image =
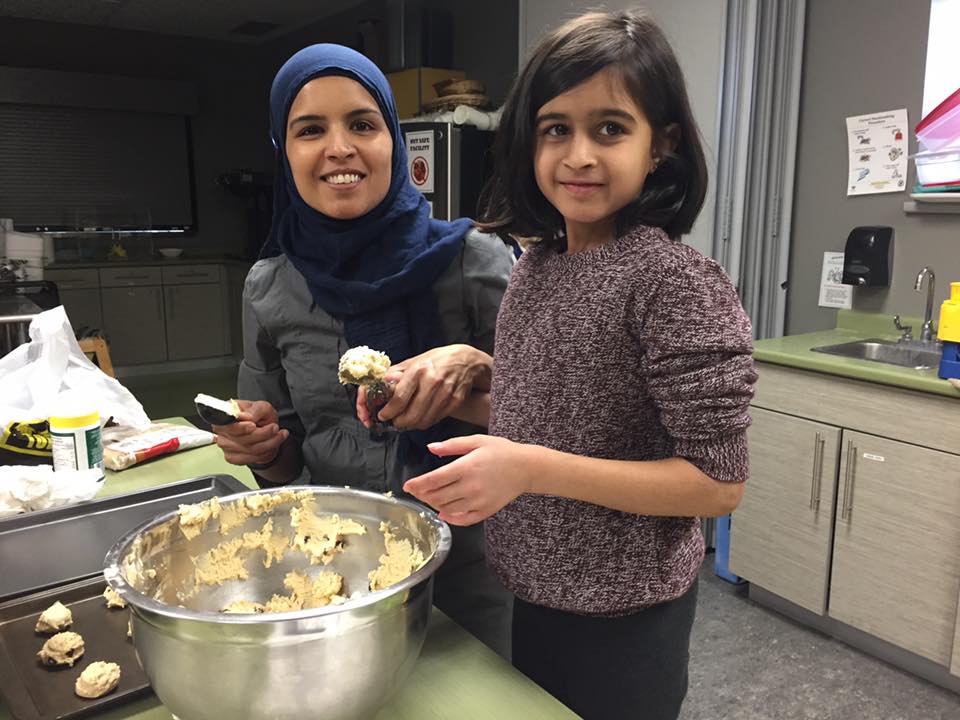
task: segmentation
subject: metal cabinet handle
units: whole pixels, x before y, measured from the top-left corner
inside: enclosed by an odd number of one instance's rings
[[[810,509],[815,511],[818,510],[820,502],[820,493],[822,474],[822,461],[825,442],[821,432],[816,432],[811,485]]]
[[[163,307],[162,292],[157,292],[155,296],[157,300],[156,304],[157,314],[157,318],[158,322],[163,322]]]
[[[119,275],[115,276],[115,280],[145,280],[150,279],[151,276],[147,275]]]
[[[852,440],[848,441],[843,496],[842,500],[841,515],[841,520],[849,520],[851,515],[853,502],[853,486],[855,478],[855,469],[856,457],[858,450],[854,445]]]
[[[177,288],[172,288],[169,297],[169,306],[168,310],[169,314],[169,320],[172,321],[175,319],[175,304],[176,300]]]

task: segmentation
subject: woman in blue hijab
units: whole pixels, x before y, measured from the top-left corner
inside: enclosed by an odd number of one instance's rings
[[[474,389],[488,390],[496,315],[512,263],[512,253],[500,239],[476,231],[469,219],[444,222],[431,219],[429,205],[409,180],[405,147],[392,93],[384,75],[363,55],[339,45],[321,44],[299,50],[277,72],[270,94],[271,137],[276,153],[273,220],[268,243],[244,283],[244,356],[239,371],[240,423],[213,428],[227,461],[249,466],[263,485],[298,483],[336,484],[401,494],[402,482],[431,468],[437,460],[424,447],[432,440],[477,431],[456,420],[435,421],[456,411]],[[452,554],[436,577],[435,604],[496,650],[508,653],[509,597],[487,571],[483,560],[482,529],[456,528]],[[338,384],[338,359],[348,348],[363,344],[387,353],[398,368],[397,394],[404,399],[393,421],[406,432],[372,433],[356,418],[356,389]]]

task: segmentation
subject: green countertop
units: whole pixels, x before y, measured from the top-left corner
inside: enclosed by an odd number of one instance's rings
[[[488,720],[492,718],[523,718],[527,720],[560,720],[579,717],[548,694],[441,612],[434,608],[423,648],[413,672],[405,685],[376,716],[376,720],[440,720],[448,718],[460,720]],[[250,471],[226,463],[220,450],[214,445],[181,452],[116,473],[109,472],[100,496],[126,493],[202,475],[221,473],[231,474],[247,485],[255,487]],[[92,716],[100,720],[170,720],[171,714],[152,695]],[[0,720],[10,720],[11,714],[0,700]],[[158,421],[186,423],[181,417]]]
[[[879,338],[896,340],[898,336],[890,316],[861,313],[841,310],[838,314],[837,328],[829,330],[755,341],[754,360],[788,366],[956,398],[960,398],[960,391],[938,377],[936,369],[920,371],[877,362],[848,358],[811,351],[811,348],[870,338]],[[918,330],[922,322],[915,318],[907,318],[903,321]]]

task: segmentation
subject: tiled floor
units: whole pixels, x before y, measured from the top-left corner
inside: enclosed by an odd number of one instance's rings
[[[701,576],[697,615],[691,642],[690,687],[680,720],[960,720],[960,697],[862,653],[819,632],[813,631],[749,600],[744,587],[734,587],[714,576],[711,566],[714,557],[710,554]]]

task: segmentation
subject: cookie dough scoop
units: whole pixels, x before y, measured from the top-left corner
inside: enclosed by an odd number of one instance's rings
[[[201,418],[211,425],[227,425],[237,422],[241,410],[236,400],[225,401],[203,393],[198,393],[194,400],[196,409]]]
[[[391,399],[393,390],[383,379],[391,364],[390,358],[384,353],[365,346],[357,346],[346,351],[339,360],[338,377],[341,384],[351,384],[366,387],[366,405],[374,423],[374,429],[378,432],[383,432],[392,427],[390,423],[381,422],[377,418],[378,411]]]

